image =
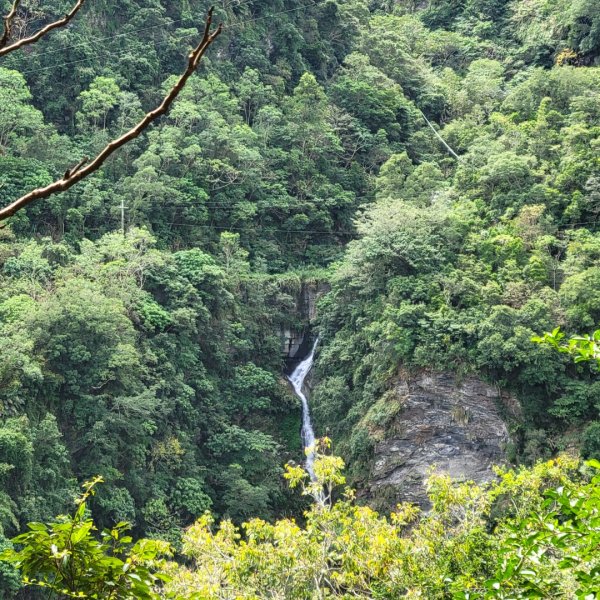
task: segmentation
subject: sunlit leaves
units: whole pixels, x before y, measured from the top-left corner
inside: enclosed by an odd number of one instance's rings
[[[30,523],[27,531],[13,539],[18,549],[5,549],[1,558],[16,565],[20,570],[24,584],[50,590],[56,594],[72,598],[108,599],[113,598],[148,600],[157,597],[153,588],[159,580],[151,564],[159,555],[169,554],[169,545],[163,542],[147,540],[140,540],[134,543],[128,534],[129,526],[123,522],[99,533],[87,510],[89,501],[102,478],[97,477],[84,484],[84,492],[76,500],[77,510],[71,515],[58,517],[56,521],[48,524]]]
[[[574,358],[575,362],[596,362],[600,367],[600,330],[595,331],[593,334],[585,336],[573,336],[563,343],[566,335],[559,327],[550,332],[543,333],[543,336],[534,336],[531,341],[548,345],[562,353],[571,354]]]

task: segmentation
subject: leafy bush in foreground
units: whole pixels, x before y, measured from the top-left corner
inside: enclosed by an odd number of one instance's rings
[[[19,566],[26,584],[42,586],[55,592],[55,597],[108,598],[167,598],[180,600],[285,598],[296,599],[328,598],[503,598],[571,598],[594,599],[600,591],[600,462],[585,463],[566,455],[525,470],[497,470],[497,479],[486,486],[454,482],[446,475],[432,472],[427,485],[432,508],[427,514],[411,504],[401,505],[387,517],[356,503],[353,491],[347,488],[335,498],[335,489],[345,483],[342,459],[319,452],[315,464],[317,481],[311,482],[303,468],[288,465],[285,475],[290,484],[315,499],[302,524],[287,518],[272,523],[253,518],[238,529],[229,519],[217,524],[207,512],[185,533],[180,563],[156,559],[159,553],[169,554],[168,545],[144,540],[132,545],[131,538],[118,538],[122,525],[96,539],[92,520],[85,517],[85,499],[74,517],[63,517],[48,526],[38,523],[30,524],[30,531],[12,540],[21,549],[4,552],[3,558]],[[74,579],[68,579],[63,573],[74,573]]]

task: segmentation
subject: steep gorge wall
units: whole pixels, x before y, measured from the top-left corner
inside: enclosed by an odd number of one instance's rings
[[[458,480],[470,480],[480,483],[494,478],[493,466],[506,462],[506,451],[510,438],[506,420],[518,417],[520,408],[517,400],[493,385],[475,376],[461,378],[449,372],[422,371],[417,373],[403,373],[397,376],[390,388],[364,416],[358,426],[367,430],[370,439],[375,441],[372,459],[357,485],[360,498],[379,508],[391,508],[401,501],[413,502],[423,506],[427,505],[425,481],[432,466]],[[326,283],[304,283],[296,296],[296,313],[301,327],[281,326],[282,354],[290,366],[294,365],[310,351],[311,344],[310,327],[315,318],[317,300],[330,289]],[[319,384],[318,373],[313,370],[304,381],[310,406],[312,392]],[[315,429],[323,434],[321,423],[314,422]]]
[[[288,361],[293,362],[306,356],[310,350],[311,343],[310,336],[310,324],[315,319],[316,313],[316,306],[318,299],[330,289],[329,285],[324,282],[316,282],[312,283],[303,283],[296,297],[296,303],[295,312],[299,326],[294,327],[287,324],[280,324],[280,330],[281,348],[282,356]]]

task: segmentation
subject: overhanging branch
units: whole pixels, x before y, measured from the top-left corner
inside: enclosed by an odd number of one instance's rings
[[[4,48],[7,44],[11,34],[13,22],[20,4],[20,0],[14,0],[11,9],[7,15],[3,17],[3,24],[4,28],[2,36],[0,39],[0,49]]]
[[[24,46],[34,43],[52,30],[65,26],[71,21],[83,5],[86,0],[78,0],[70,12],[60,19],[47,25],[36,33],[28,37],[20,39],[9,45],[9,41],[15,16],[21,0],[14,0],[11,10],[4,18],[4,31],[0,40],[0,57],[1,57]]]
[[[212,16],[213,10],[211,7],[206,18],[204,34],[200,42],[189,55],[186,69],[164,98],[159,106],[145,115],[140,122],[120,137],[112,141],[91,161],[84,159],[72,168],[66,171],[62,178],[44,187],[33,190],[0,210],[0,221],[7,219],[28,205],[38,200],[45,199],[57,193],[64,192],[83,179],[99,169],[108,158],[117,150],[130,141],[136,138],[149,126],[156,120],[167,112],[185,85],[187,81],[195,71],[201,59],[210,45],[222,31],[222,25],[220,25],[211,33]]]

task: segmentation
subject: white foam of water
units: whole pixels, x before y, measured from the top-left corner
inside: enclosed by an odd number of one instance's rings
[[[314,355],[319,340],[317,338],[314,343],[310,353],[307,357],[301,361],[288,378],[296,394],[301,401],[302,407],[302,421],[301,436],[304,449],[314,448],[315,442],[315,436],[311,420],[309,404],[307,399],[303,391],[304,382],[312,367],[314,362]],[[313,467],[314,461],[314,452],[308,452],[306,459],[306,468],[310,475],[312,481],[316,480]]]

